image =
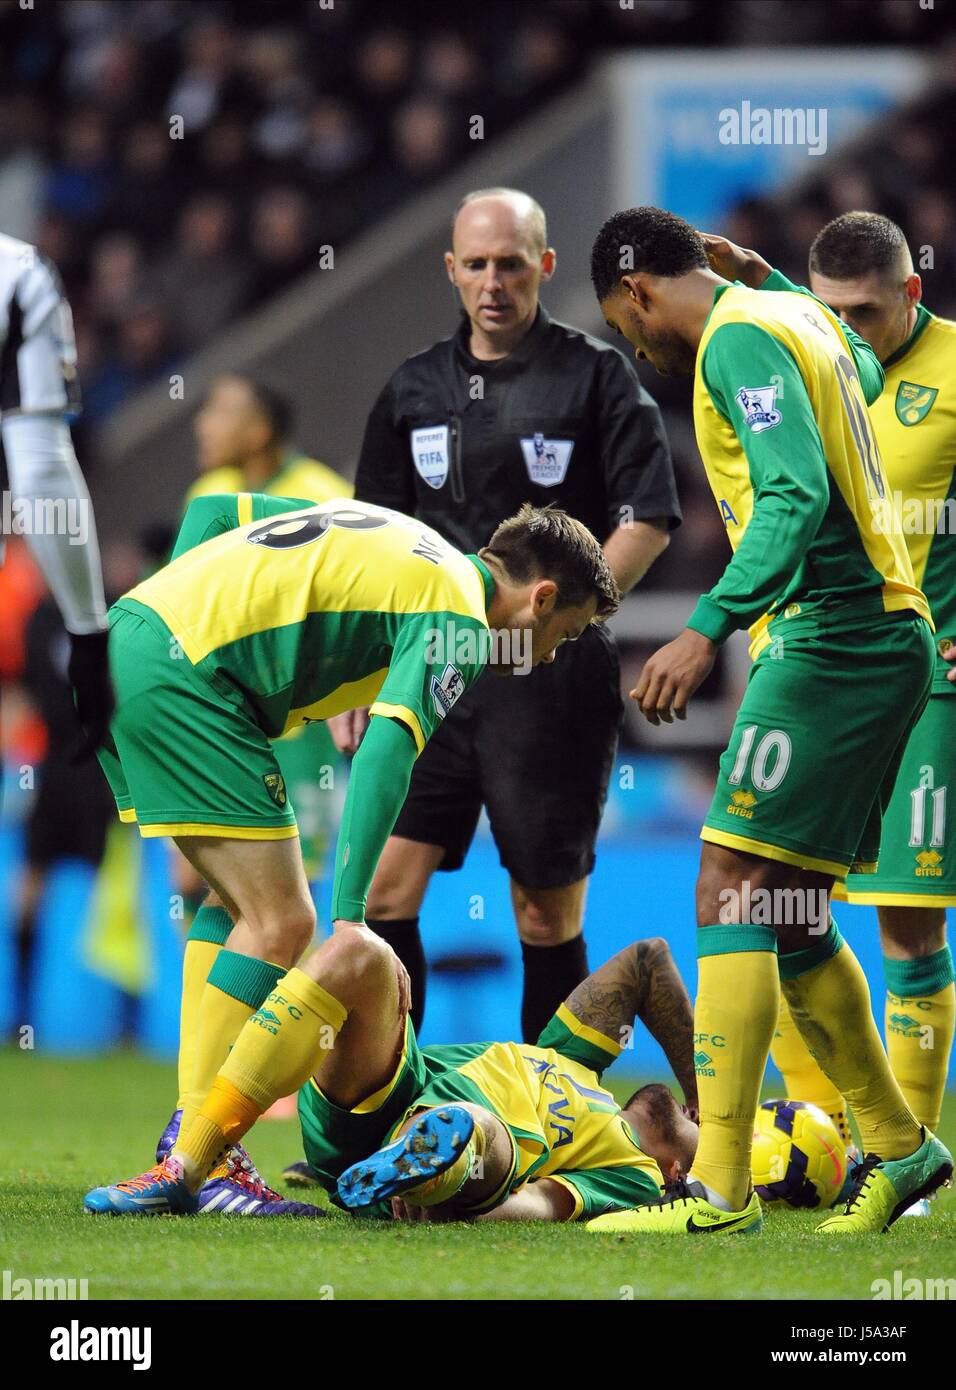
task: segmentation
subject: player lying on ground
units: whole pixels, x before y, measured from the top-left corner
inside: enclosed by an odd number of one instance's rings
[[[99,754],[123,820],[136,821],[143,836],[170,836],[213,890],[194,925],[185,955],[181,1035],[182,1129],[185,1134],[246,1019],[275,991],[312,941],[316,915],[302,864],[296,822],[270,740],[299,724],[370,704],[372,721],[352,766],[337,847],[332,897],[333,926],[362,925],[371,875],[406,794],[414,760],[445,715],[486,666],[503,674],[554,659],[557,648],[615,609],[619,594],[599,544],[584,526],[557,509],[525,508],[498,528],[479,555],[463,556],[427,526],[393,511],[346,500],[314,505],[249,493],[198,499],[189,507],[171,563],[133,589],[111,609],[110,659],[118,706],[111,728],[115,748]],[[167,1149],[181,1126],[173,1122],[160,1144]],[[392,959],[406,989],[405,971]]]
[[[615,215],[601,228],[592,251],[592,280],[606,320],[662,373],[694,374],[694,422],[700,452],[735,553],[719,582],[699,602],[682,634],[648,659],[632,696],[652,724],[685,717],[688,702],[712,668],[718,646],[736,630],[749,626],[755,660],[705,822],[697,899],[699,976],[694,1032],[707,1056],[699,1069],[702,1137],[684,1192],[633,1212],[601,1219],[607,1228],[688,1233],[708,1222],[731,1232],[760,1229],[761,1213],[749,1179],[752,1124],[782,991],[807,1046],[855,1111],[866,1151],[847,1204],[816,1228],[828,1234],[885,1230],[913,1200],[930,1194],[953,1174],[950,1151],[913,1115],[889,1067],[873,1018],[865,976],[828,915],[828,892],[855,864],[876,866],[881,822],[910,732],[927,702],[934,670],[929,610],[899,533],[872,526],[872,499],[886,496],[887,484],[867,413],[884,382],[873,350],[809,293],[756,291],[713,273],[700,235],[683,220],[656,208],[635,208]],[[754,889],[775,904],[770,923],[749,920]]]
[[[650,939],[629,946],[581,983],[558,1010],[534,1046],[511,1042],[419,1048],[389,947],[369,929],[353,925],[340,930],[286,977],[245,1025],[193,1123],[159,1172],[142,1181],[93,1191],[85,1201],[90,1210],[147,1214],[197,1211],[201,1185],[218,1155],[239,1140],[276,1097],[301,1086],[299,1108],[306,1157],[337,1204],[382,1215],[416,1212],[432,1219],[511,1219],[572,1220],[622,1208],[658,1196],[662,1183],[686,1173],[697,1145],[692,1006],[664,940]],[[685,1112],[664,1085],[650,1085],[637,1092],[622,1110],[601,1083],[601,1074],[629,1042],[638,1018],[661,1045],[685,1093]]]

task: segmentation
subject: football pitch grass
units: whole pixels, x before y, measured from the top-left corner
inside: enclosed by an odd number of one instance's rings
[[[159,1218],[93,1217],[82,1211],[81,1198],[90,1186],[136,1173],[145,1167],[174,1100],[174,1069],[125,1052],[98,1059],[59,1059],[8,1048],[0,1052],[0,1094],[4,1098],[0,1153],[0,1267],[14,1278],[87,1278],[90,1299],[590,1299],[871,1299],[873,1280],[944,1279],[956,1272],[956,1191],[942,1192],[928,1219],[902,1219],[887,1236],[847,1237],[828,1241],[814,1235],[814,1214],[771,1211],[761,1236],[698,1240],[658,1237],[639,1240],[592,1236],[578,1226],[408,1225],[362,1222],[334,1213],[323,1221],[259,1221],[234,1217]],[[275,1180],[285,1164],[301,1155],[294,1121],[262,1122],[248,1139],[250,1152],[268,1180]],[[952,1146],[956,1137],[956,1094],[949,1093],[940,1135]],[[631,1089],[630,1079],[610,1073],[609,1080],[622,1099]]]

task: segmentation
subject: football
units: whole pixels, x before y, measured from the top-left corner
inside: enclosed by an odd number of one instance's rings
[[[752,1171],[755,1190],[763,1202],[801,1209],[824,1209],[832,1205],[843,1185],[847,1170],[846,1152],[835,1125],[823,1111],[811,1104],[795,1100],[776,1099],[764,1102],[756,1114],[753,1138]]]

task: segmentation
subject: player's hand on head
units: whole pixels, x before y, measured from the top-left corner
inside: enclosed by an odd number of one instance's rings
[[[70,635],[71,648],[67,674],[73,689],[77,716],[83,731],[83,738],[76,756],[77,760],[91,756],[108,738],[110,722],[115,708],[115,700],[109,672],[107,649],[108,631]]]
[[[738,280],[752,288],[758,288],[771,272],[772,268],[757,252],[739,246],[725,237],[700,230],[699,234],[704,244],[711,270],[730,281]]]
[[[438,1209],[419,1206],[407,1202],[401,1198],[393,1197],[391,1201],[392,1215],[394,1220],[408,1222],[419,1222],[436,1221],[444,1219],[437,1215],[433,1215]]]
[[[713,667],[717,648],[710,639],[687,627],[677,638],[654,653],[645,664],[636,687],[629,694],[650,724],[672,723],[674,718],[685,719],[688,702]]]

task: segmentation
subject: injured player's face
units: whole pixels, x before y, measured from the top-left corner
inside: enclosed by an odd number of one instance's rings
[[[666,1085],[653,1083],[643,1087],[631,1096],[621,1113],[636,1135],[640,1149],[657,1162],[666,1180],[672,1180],[688,1173],[696,1153],[700,1128],[687,1115]]]

